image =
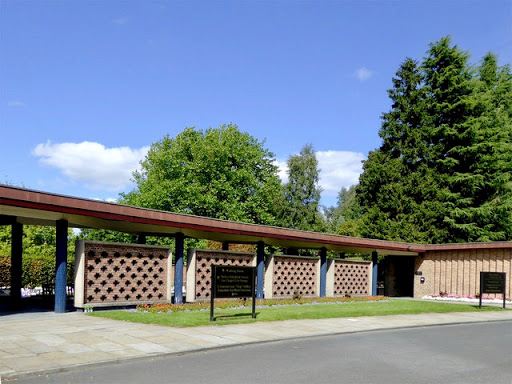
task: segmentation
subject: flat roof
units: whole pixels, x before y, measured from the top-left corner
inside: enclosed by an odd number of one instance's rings
[[[68,196],[3,185],[0,184],[0,224],[9,224],[14,220],[25,225],[40,225],[55,226],[56,220],[67,220],[70,227],[107,229],[121,232],[154,236],[173,236],[177,233],[183,233],[186,237],[236,243],[256,243],[262,240],[265,244],[292,248],[318,249],[325,247],[329,250],[340,252],[363,253],[377,252],[382,255],[415,255],[429,251],[486,248],[512,248],[512,242],[430,245],[415,244],[344,236],[304,231],[261,225],[236,222],[129,206],[120,204]]]

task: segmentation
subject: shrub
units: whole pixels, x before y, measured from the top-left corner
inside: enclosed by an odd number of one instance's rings
[[[0,286],[10,286],[10,273],[11,263],[10,256],[4,255],[0,255]]]
[[[55,256],[39,255],[24,255],[22,263],[22,286],[25,287],[32,286],[30,287],[41,286],[47,284],[53,285],[55,282]],[[10,286],[11,272],[10,274],[11,263],[10,256],[0,255],[0,286]],[[67,284],[69,285],[74,282],[74,258],[70,260],[68,257],[67,274]]]

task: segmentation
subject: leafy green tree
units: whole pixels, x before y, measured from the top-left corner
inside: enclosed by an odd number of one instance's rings
[[[408,57],[401,65],[393,80],[393,88],[387,92],[393,104],[391,110],[382,116],[383,123],[379,134],[383,141],[379,149],[370,153],[364,164],[357,191],[357,196],[363,212],[363,216],[359,224],[360,233],[366,237],[415,242],[425,242],[440,235],[434,232],[439,227],[435,225],[441,206],[435,207],[429,206],[438,200],[439,186],[434,173],[430,168],[433,155],[430,140],[430,119],[426,110],[426,91],[423,86],[424,76],[417,62]]]
[[[138,239],[137,235],[108,230],[102,229],[95,229],[85,228],[80,231],[79,237],[81,240],[92,241],[119,242],[117,243],[137,243]]]
[[[512,76],[509,65],[498,69],[496,55],[488,54],[484,58],[476,76],[473,80],[474,84],[473,92],[468,99],[472,112],[463,126],[456,134],[456,144],[448,150],[451,168],[448,178],[449,194],[447,194],[448,214],[445,220],[449,226],[453,241],[487,241],[506,240],[512,238],[512,86]]]
[[[278,197],[282,194],[281,185],[274,162],[274,155],[264,147],[264,142],[260,142],[249,134],[240,132],[236,125],[229,124],[203,131],[188,127],[174,138],[166,136],[160,141],[152,145],[146,157],[141,163],[141,170],[132,174],[137,185],[134,190],[122,196],[121,203],[155,209],[221,219],[252,223],[273,225],[277,224],[277,209]]]
[[[23,263],[22,282],[23,286],[40,286],[43,284],[53,284],[55,276],[56,233],[55,227],[27,225],[23,227]],[[11,228],[12,226],[0,226],[0,285],[10,285],[10,280]],[[68,255],[68,264],[67,277],[68,283],[74,282],[74,261],[75,241],[76,237],[70,228],[68,231],[68,243],[67,247]]]
[[[284,196],[285,204],[283,223],[286,227],[303,230],[316,231],[324,231],[325,225],[322,216],[319,210],[319,203],[322,189],[319,185],[319,175],[318,162],[314,151],[312,145],[309,144],[304,146],[299,154],[291,156],[288,161],[288,181],[284,187]]]
[[[427,56],[420,65],[412,59],[405,59],[393,80],[393,88],[388,92],[392,103],[391,111],[384,114],[380,135],[383,140],[381,147],[370,154],[364,165],[356,195],[364,212],[359,227],[362,236],[416,242],[451,242],[504,240],[512,238],[511,171],[511,77],[509,67],[498,68],[495,56],[491,54],[486,56],[477,71],[469,64],[469,54],[452,45],[448,36],[430,45]]]
[[[356,186],[354,185],[348,188],[343,187],[338,194],[336,206],[325,209],[324,213],[326,217],[328,232],[343,235],[357,237],[361,237],[359,230],[361,215],[361,206],[360,206],[356,196]]]

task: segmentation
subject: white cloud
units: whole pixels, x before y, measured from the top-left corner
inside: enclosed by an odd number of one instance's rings
[[[275,160],[274,163],[278,168],[278,175],[282,183],[286,183],[288,180],[288,172],[287,161]]]
[[[122,191],[131,184],[132,172],[138,168],[140,160],[144,158],[150,147],[145,147],[138,149],[126,147],[107,148],[102,144],[84,141],[80,143],[61,143],[53,144],[49,142],[37,145],[31,154],[37,157],[42,164],[59,169],[63,175],[73,181],[84,183],[89,189],[105,189],[114,192]]]
[[[316,154],[320,171],[320,179],[319,183],[323,190],[322,197],[336,197],[342,187],[347,188],[358,183],[360,174],[362,173],[362,161],[366,158],[362,153],[346,151],[317,151]],[[283,183],[288,182],[288,169],[286,161],[275,160],[275,164],[279,169],[279,176]]]
[[[374,72],[370,70],[365,67],[361,67],[355,71],[354,75],[359,81],[364,82],[371,78],[374,74]]]
[[[102,201],[112,203],[118,203],[118,199],[116,198],[111,197],[105,198],[93,197],[92,200]]]
[[[11,100],[13,101],[8,101],[7,104],[8,107],[21,107],[25,106],[25,103],[21,101],[17,100]]]
[[[342,187],[348,188],[352,185],[357,184],[359,180],[359,176],[362,172],[362,161],[366,158],[362,153],[345,151],[318,151],[316,154],[320,170],[320,185],[323,189],[322,195],[327,196],[336,196]]]

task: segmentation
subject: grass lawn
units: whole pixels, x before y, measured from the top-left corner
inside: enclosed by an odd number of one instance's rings
[[[391,300],[382,302],[359,302],[336,304],[296,305],[277,307],[256,308],[257,319],[251,319],[251,308],[241,309],[231,309],[215,310],[216,322],[210,322],[209,311],[199,311],[164,313],[154,313],[132,312],[122,310],[112,311],[101,311],[90,314],[92,316],[142,323],[178,327],[189,327],[215,324],[216,325],[246,323],[261,321],[276,321],[294,319],[315,319],[368,316],[380,316],[400,314],[463,312],[493,311],[505,309],[494,307],[484,307],[480,310],[477,305],[469,304],[458,304],[404,300]]]

